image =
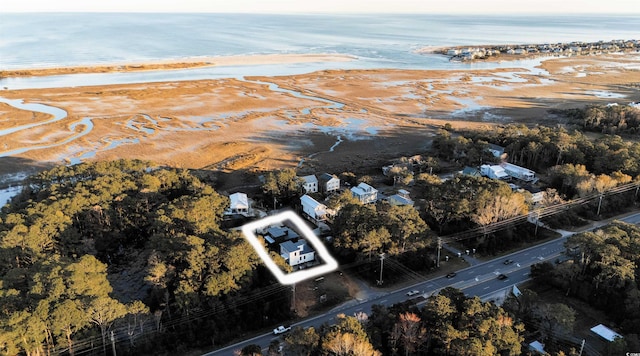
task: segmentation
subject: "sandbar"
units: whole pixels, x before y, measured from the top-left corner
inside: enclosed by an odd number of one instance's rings
[[[16,77],[62,75],[68,74],[89,73],[126,72],[157,70],[171,70],[217,66],[241,66],[294,63],[325,62],[341,62],[355,60],[354,56],[339,54],[258,54],[254,55],[218,56],[185,58],[138,62],[115,63],[80,66],[66,66],[50,68],[32,68],[0,70],[0,78]]]

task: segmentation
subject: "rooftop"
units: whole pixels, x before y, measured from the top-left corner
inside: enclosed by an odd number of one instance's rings
[[[317,183],[318,181],[315,175],[307,175],[309,176],[304,176],[300,178],[307,184],[312,183]]]

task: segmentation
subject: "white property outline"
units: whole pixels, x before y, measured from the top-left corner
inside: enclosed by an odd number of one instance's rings
[[[338,268],[338,263],[329,253],[320,240],[299,216],[294,211],[287,211],[274,215],[243,225],[241,229],[245,237],[254,248],[258,255],[263,261],[267,268],[271,271],[281,284],[287,285],[292,284],[333,271]],[[312,245],[317,255],[321,257],[324,262],[322,265],[286,274],[281,270],[271,258],[255,232],[259,229],[278,223],[281,223],[287,220],[291,221],[294,225],[297,231],[303,236],[306,241]]]

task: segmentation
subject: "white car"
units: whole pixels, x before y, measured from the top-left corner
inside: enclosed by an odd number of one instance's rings
[[[291,327],[289,326],[284,327],[286,326],[281,325],[275,329],[273,329],[273,333],[274,335],[278,335],[289,331],[291,330]]]
[[[420,291],[416,290],[411,290],[413,291],[410,291],[406,293],[408,297],[409,296],[414,296],[420,294]]]

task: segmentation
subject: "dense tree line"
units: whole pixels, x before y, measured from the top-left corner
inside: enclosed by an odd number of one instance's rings
[[[368,258],[379,253],[385,253],[395,255],[424,248],[430,245],[432,235],[428,227],[421,217],[416,209],[411,206],[393,206],[384,202],[373,205],[364,205],[357,203],[349,203],[340,209],[333,222],[333,245],[347,253],[355,253],[361,258]]]
[[[428,298],[422,309],[410,303],[398,305],[392,307],[376,306],[368,320],[368,329],[374,347],[380,350],[386,355],[416,355],[420,354],[437,355],[519,355],[521,351],[523,325],[514,321],[503,309],[490,302],[482,302],[478,297],[468,298],[458,290],[448,287]]]
[[[552,285],[569,295],[585,301],[591,305],[606,312],[625,335],[631,348],[640,346],[637,333],[640,328],[640,290],[638,284],[640,280],[640,227],[615,220],[612,224],[593,232],[586,232],[570,236],[565,245],[572,258],[561,264],[544,263],[532,266],[532,276],[537,282]]]
[[[568,117],[572,123],[578,125],[587,131],[591,131],[610,134],[628,135],[632,135],[640,133],[640,108],[628,105],[589,105],[583,108],[578,108],[562,110],[558,112]]]
[[[359,313],[354,316],[338,315],[336,325],[324,325],[317,330],[311,327],[305,329],[297,327],[284,337],[284,355],[327,356],[429,355],[467,355],[471,356],[488,355],[521,355],[521,344],[523,340],[524,326],[504,310],[493,303],[483,302],[478,297],[468,298],[458,290],[449,287],[444,289],[437,295],[429,297],[421,309],[411,302],[394,305],[390,307],[375,304],[370,315]],[[262,354],[258,346],[251,345],[237,352],[241,355],[254,356]],[[277,341],[269,348],[268,355],[277,355]]]
[[[0,212],[0,353],[38,355],[65,348],[72,355],[77,347],[89,347],[82,341],[98,337],[94,344],[106,348],[108,332],[115,330],[117,339],[129,338],[128,345],[119,345],[120,352],[139,353],[175,348],[178,340],[195,345],[223,341],[239,331],[262,326],[273,322],[242,317],[258,311],[276,320],[288,315],[288,304],[263,298],[240,306],[247,289],[267,287],[272,280],[270,274],[257,266],[259,261],[253,250],[238,232],[220,230],[219,224],[228,200],[186,171],[153,166],[149,162],[122,160],[54,168],[30,178],[23,192]],[[125,286],[122,290],[143,288],[141,295],[128,295],[115,291],[110,281],[122,271],[140,275],[134,286]],[[196,317],[208,310],[218,310],[205,319]],[[155,338],[138,338],[153,330]],[[238,321],[230,328],[229,319]]]

